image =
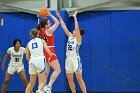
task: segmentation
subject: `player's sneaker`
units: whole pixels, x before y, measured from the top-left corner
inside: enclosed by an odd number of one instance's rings
[[[34,93],[43,93],[39,90],[38,90]]]
[[[42,93],[52,93],[51,90],[51,86],[50,88],[47,84],[47,86],[45,86]]]

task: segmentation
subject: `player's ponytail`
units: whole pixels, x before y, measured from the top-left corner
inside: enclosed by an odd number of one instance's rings
[[[35,28],[33,29],[31,29],[30,34],[30,35],[32,39],[36,38],[38,34],[38,30]]]
[[[85,33],[85,30],[80,28],[80,34],[82,37]]]
[[[37,30],[41,30],[41,25],[39,23],[36,27]]]
[[[45,25],[49,24],[48,23],[48,19],[43,19],[36,27],[37,30],[41,30],[41,28],[45,28]]]

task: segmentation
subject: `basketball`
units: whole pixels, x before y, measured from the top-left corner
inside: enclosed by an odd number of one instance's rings
[[[43,8],[40,8],[39,12],[39,16],[41,16],[43,18],[47,16],[49,11],[49,9],[45,7],[41,7]]]

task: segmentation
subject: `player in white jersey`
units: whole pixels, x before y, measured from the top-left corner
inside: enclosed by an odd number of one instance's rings
[[[70,72],[74,72],[78,71],[81,72],[82,70],[82,65],[80,61],[79,52],[80,45],[78,43],[76,39],[77,38],[73,36],[69,36],[68,39],[67,43],[66,56],[67,56],[66,61],[65,70],[66,68],[67,73]]]
[[[6,61],[6,60],[10,54],[11,56],[10,62],[9,64],[5,78],[4,82],[2,86],[1,93],[5,93],[6,89],[7,86],[9,81],[14,73],[17,72],[19,75],[21,79],[26,86],[28,85],[28,83],[25,72],[24,67],[23,61],[21,60],[23,60],[23,56],[26,52],[26,49],[22,47],[20,47],[21,45],[21,41],[19,39],[15,39],[13,42],[13,46],[15,47],[10,47],[7,51],[7,52],[4,57],[2,64],[2,71],[6,70],[5,69],[4,65]]]
[[[29,70],[30,78],[30,82],[27,87],[25,93],[30,93],[32,90],[35,84],[37,75],[38,75],[39,80],[39,84],[38,89],[36,92],[37,93],[41,93],[46,83],[46,74],[45,76],[46,70],[46,60],[44,55],[43,48],[45,48],[45,49],[48,53],[50,56],[50,58],[52,54],[46,43],[43,39],[38,38],[38,30],[36,29],[32,29],[30,33],[31,38],[32,38],[27,45],[26,50],[26,57],[29,62]]]
[[[77,10],[73,15],[75,23],[75,31],[74,29],[73,34],[68,30],[63,20],[58,11],[56,11],[56,15],[59,17],[61,25],[65,33],[68,37],[67,45],[66,56],[66,62],[65,64],[66,74],[70,88],[72,92],[73,93],[77,92],[76,91],[75,86],[73,79],[73,75],[75,71],[76,75],[76,77],[81,89],[83,93],[87,93],[85,84],[82,77],[82,67],[79,54],[79,46],[81,45],[82,41],[82,37],[84,34],[84,30],[80,29],[78,23],[76,15],[77,15]]]

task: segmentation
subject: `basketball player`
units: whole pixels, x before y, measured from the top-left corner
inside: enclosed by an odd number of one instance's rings
[[[56,15],[59,17],[61,25],[65,33],[68,37],[67,45],[66,56],[66,62],[65,64],[66,74],[70,88],[72,92],[72,93],[76,93],[75,85],[73,80],[73,76],[74,72],[76,73],[76,77],[81,89],[83,93],[87,93],[86,91],[86,87],[82,77],[82,65],[80,59],[79,52],[79,48],[82,42],[82,36],[84,35],[85,31],[79,28],[78,22],[77,19],[77,10],[73,15],[75,23],[75,28],[73,32],[74,33],[69,32],[69,31],[66,26],[63,20],[58,11],[56,11]]]
[[[37,91],[35,92],[37,93],[41,93],[41,92],[43,89],[46,83],[46,61],[43,51],[43,46],[44,48],[48,54],[50,58],[52,54],[46,43],[43,39],[38,38],[38,30],[36,29],[32,29],[30,33],[31,38],[32,38],[27,45],[26,50],[26,57],[29,62],[29,70],[30,78],[30,82],[27,87],[25,93],[30,93],[32,90],[35,84],[37,75],[38,75],[39,81],[39,86]]]
[[[21,60],[23,60],[23,56],[26,52],[26,49],[22,47],[20,47],[21,45],[21,41],[19,39],[15,39],[13,42],[13,46],[15,47],[10,47],[7,51],[7,52],[4,57],[2,64],[2,71],[6,70],[5,69],[4,65],[9,55],[11,56],[10,62],[6,73],[5,79],[2,86],[1,93],[5,93],[7,85],[8,85],[8,83],[10,80],[13,74],[16,72],[18,73],[21,79],[25,85],[26,87],[28,84],[28,83],[25,72],[24,67],[23,61]]]
[[[54,23],[51,27],[51,25],[50,21],[47,19],[43,19],[37,27],[37,28],[39,31],[40,37],[46,41],[48,46],[52,53],[54,53],[54,56],[53,54],[51,58],[50,59],[48,54],[45,50],[44,53],[47,60],[47,65],[48,63],[47,67],[47,71],[46,76],[47,78],[50,70],[50,66],[52,67],[54,71],[51,76],[50,79],[50,80],[47,86],[45,86],[44,91],[48,91],[46,92],[51,93],[51,88],[54,82],[60,73],[61,71],[59,63],[57,57],[55,53],[54,46],[55,48],[54,43],[54,32],[57,28],[59,24],[59,22],[50,12],[49,10],[48,12],[48,16],[49,16],[53,19]]]

